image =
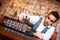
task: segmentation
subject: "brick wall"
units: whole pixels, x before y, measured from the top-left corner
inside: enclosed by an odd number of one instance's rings
[[[60,3],[57,0],[0,0],[1,3],[1,6],[0,6],[0,15],[5,15],[5,16],[11,17],[11,18],[14,17],[14,14],[16,17],[17,15],[15,15],[15,13],[17,12],[17,14],[20,14],[22,12],[28,11],[28,12],[30,15],[46,16],[49,12],[51,12],[51,11],[58,11],[60,16]],[[60,24],[59,22],[60,22],[60,21],[57,22],[57,24]],[[57,26],[55,22],[54,26]],[[58,28],[58,27],[57,28]],[[59,27],[60,28],[60,27]],[[58,30],[58,29],[57,30]]]

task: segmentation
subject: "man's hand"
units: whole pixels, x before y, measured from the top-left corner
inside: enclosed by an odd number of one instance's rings
[[[43,34],[42,36],[41,32],[37,32],[33,34],[35,35],[33,36],[39,37],[37,38],[43,39]]]
[[[25,13],[22,13],[17,15],[19,17],[19,21],[22,21],[26,16],[26,14]]]
[[[19,21],[23,21],[23,19],[27,19],[28,21],[29,17],[25,14],[27,13],[23,13],[16,15],[19,17]]]

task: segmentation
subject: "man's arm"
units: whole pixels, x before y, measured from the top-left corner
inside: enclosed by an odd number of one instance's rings
[[[48,29],[46,33],[42,34],[44,36],[43,40],[49,40],[52,36],[55,30],[55,27],[52,26],[50,29]]]
[[[43,36],[41,32],[35,32],[34,35],[35,36],[41,39],[43,39]]]
[[[33,24],[34,24],[38,21],[40,17],[38,16],[34,16],[26,15],[26,13],[22,13],[18,15],[19,19],[19,21],[21,21],[26,18],[28,20],[29,18],[29,22]]]
[[[49,40],[53,34],[55,29],[55,27],[51,27],[53,28],[48,29],[46,33],[44,33],[38,32],[34,33],[34,37],[35,36],[41,39],[45,40]]]

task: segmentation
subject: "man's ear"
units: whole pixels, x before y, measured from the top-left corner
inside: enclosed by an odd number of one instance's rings
[[[47,17],[48,17],[48,15],[44,16]]]
[[[52,24],[52,25],[56,27],[57,25],[57,20],[56,22]]]

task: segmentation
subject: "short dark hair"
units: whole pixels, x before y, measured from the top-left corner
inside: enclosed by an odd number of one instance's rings
[[[53,11],[49,13],[52,14],[57,20],[55,21],[59,20],[59,15],[57,11]]]

